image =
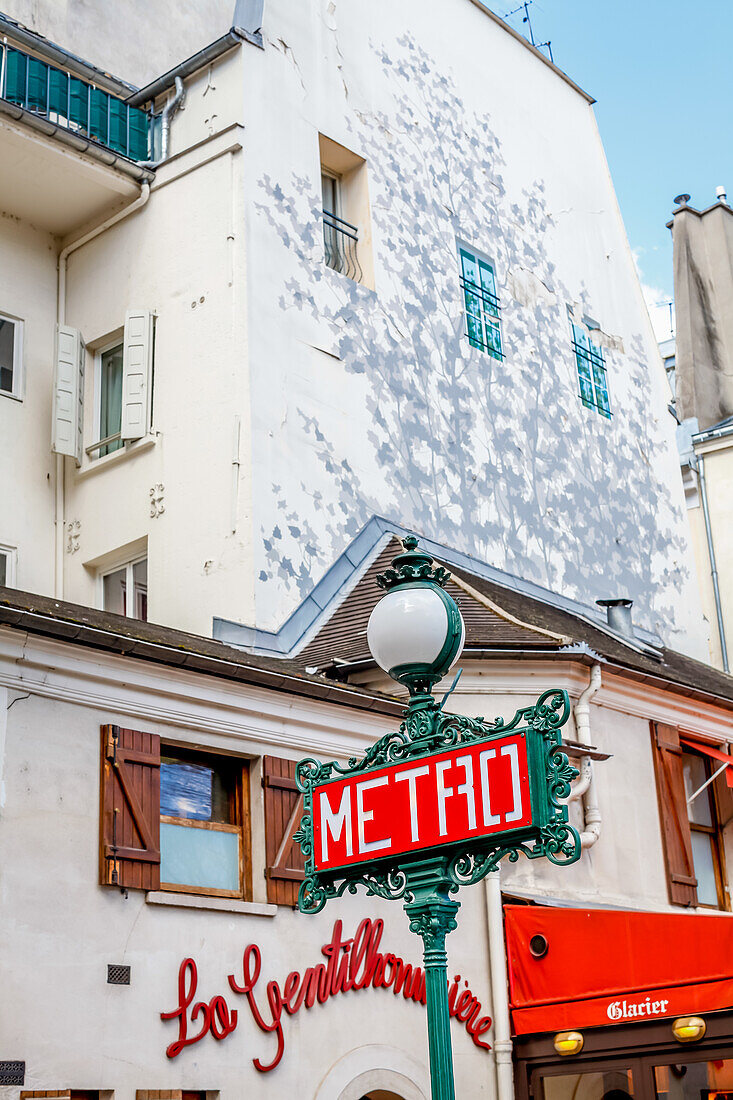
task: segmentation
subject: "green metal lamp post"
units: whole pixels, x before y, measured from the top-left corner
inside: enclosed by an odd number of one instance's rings
[[[580,858],[580,840],[563,802],[577,773],[563,752],[560,731],[571,713],[566,691],[554,688],[544,692],[533,706],[520,709],[509,722],[444,713],[431,691],[459,658],[466,634],[459,608],[444,588],[450,574],[417,547],[417,538],[405,537],[402,550],[376,582],[386,593],[372,611],[366,636],[377,664],[410,692],[401,728],[382,737],[360,758],[351,758],[346,765],[307,758],[297,763],[296,782],[304,797],[304,814],[295,837],[304,853],[305,875],[297,902],[302,913],[318,914],[329,901],[364,884],[368,894],[391,900],[403,899],[411,930],[422,937],[423,946],[432,1100],[455,1100],[447,977],[446,934],[457,927],[458,902],[450,896],[496,870],[503,858],[545,858],[562,867]]]
[[[433,723],[438,706],[431,691],[459,658],[465,639],[465,628],[459,607],[443,587],[450,574],[440,566],[435,567],[430,555],[417,549],[418,540],[411,535],[403,541],[404,551],[393,560],[392,567],[377,577],[377,584],[387,592],[371,613],[367,633],[368,645],[378,665],[398,682],[408,687],[410,697],[405,721],[413,728],[426,728]],[[455,1100],[447,975],[446,935],[457,927],[456,916],[460,903],[448,897],[453,884],[446,873],[445,856],[422,861],[408,872],[408,892],[413,899],[403,905],[410,921],[410,930],[423,939],[429,1054],[433,1100]]]

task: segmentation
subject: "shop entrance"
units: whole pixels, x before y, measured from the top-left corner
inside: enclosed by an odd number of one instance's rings
[[[733,1056],[708,1058],[690,1050],[678,1049],[673,1057],[631,1059],[625,1064],[615,1060],[602,1064],[585,1066],[582,1072],[570,1072],[566,1064],[535,1068],[531,1075],[530,1087],[533,1100],[733,1100]]]
[[[695,1043],[681,1043],[673,1039],[671,1021],[640,1025],[588,1029],[584,1031],[582,1054],[561,1058],[555,1053],[552,1035],[518,1037],[515,1041],[515,1077],[517,1100],[733,1100],[733,1019],[729,1012],[706,1016],[707,1031],[705,1038]]]

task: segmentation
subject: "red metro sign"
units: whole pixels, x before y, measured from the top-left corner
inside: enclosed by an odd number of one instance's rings
[[[328,871],[443,846],[452,846],[482,837],[529,827],[533,822],[527,743],[524,731],[421,758],[415,759],[318,785],[313,788],[313,858],[317,871]]]

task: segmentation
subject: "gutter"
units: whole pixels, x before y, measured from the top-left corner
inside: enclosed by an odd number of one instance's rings
[[[112,151],[92,140],[81,136],[36,114],[0,98],[0,116],[5,116],[34,130],[45,137],[54,139],[65,145],[75,152],[88,155],[107,167],[115,169],[139,183],[148,183],[154,179],[154,173],[125,157]]]
[[[264,50],[263,40],[261,33],[252,33],[241,28],[233,27],[224,35],[147,85],[128,96],[125,102],[132,107],[138,107],[152,101],[175,84],[176,78],[185,79],[243,42],[248,42]]]

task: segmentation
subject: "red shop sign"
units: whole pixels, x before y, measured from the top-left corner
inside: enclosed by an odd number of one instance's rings
[[[369,988],[391,990],[393,995],[425,1005],[426,1001],[424,971],[419,967],[413,967],[397,955],[379,952],[384,925],[382,920],[364,918],[351,938],[343,939],[341,919],[335,921],[330,941],[320,949],[325,960],[303,971],[292,971],[282,983],[271,979],[262,991],[260,980],[262,961],[260,949],[255,943],[245,946],[240,971],[228,976],[229,991],[244,998],[253,1020],[261,1031],[275,1034],[277,1046],[269,1063],[253,1058],[254,1067],[261,1072],[268,1072],[279,1064],[285,1049],[284,1019],[318,1003],[323,1005],[333,996]],[[209,1034],[216,1040],[222,1040],[238,1027],[238,1009],[231,1007],[226,995],[218,994],[207,1000],[197,1000],[198,970],[193,958],[185,958],[180,965],[178,976],[178,1005],[174,1010],[160,1013],[162,1020],[178,1020],[178,1036],[167,1048],[166,1055],[173,1060],[187,1046],[197,1043]],[[451,1016],[463,1024],[475,1045],[489,1051],[491,1045],[481,1037],[491,1028],[492,1018],[482,1015],[482,1005],[459,974],[449,985],[449,1006]]]
[[[434,756],[412,760],[313,787],[313,853],[316,870],[324,871],[462,842],[497,833],[520,829],[532,824],[527,749],[525,733],[517,733],[472,745],[465,745]]]

